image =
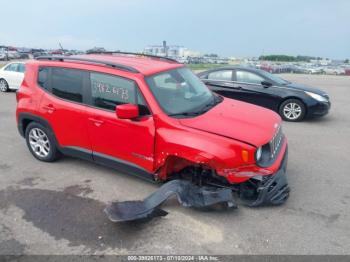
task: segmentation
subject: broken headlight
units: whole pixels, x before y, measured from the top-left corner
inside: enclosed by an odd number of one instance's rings
[[[255,156],[257,162],[260,161],[262,154],[262,147],[258,147],[256,151]]]

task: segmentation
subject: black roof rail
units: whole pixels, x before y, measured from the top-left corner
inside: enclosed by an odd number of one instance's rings
[[[103,65],[114,68],[126,71],[135,73],[139,73],[139,71],[133,67],[121,64],[110,62],[101,60],[82,58],[77,57],[61,56],[40,56],[36,58],[36,60],[40,60],[57,61],[62,61],[60,62],[69,61],[84,62],[94,64],[98,64]]]
[[[154,58],[171,62],[180,63],[175,59],[174,59],[167,57],[153,55],[149,54],[141,53],[131,52],[113,51],[89,51],[91,52],[87,52],[87,54],[112,54],[110,55],[117,54],[123,54],[128,55],[143,56],[153,58]]]

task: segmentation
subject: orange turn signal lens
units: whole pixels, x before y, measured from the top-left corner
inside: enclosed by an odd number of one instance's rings
[[[242,156],[242,158],[244,162],[248,162],[249,156],[249,154],[247,150],[242,150],[241,154]]]

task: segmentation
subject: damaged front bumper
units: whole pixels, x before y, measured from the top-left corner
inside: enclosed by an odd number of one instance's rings
[[[275,174],[267,176],[257,176],[250,179],[247,182],[240,184],[239,192],[239,196],[243,201],[247,205],[253,207],[268,205],[279,205],[284,203],[288,199],[289,195],[290,189],[288,185],[286,174],[288,152],[286,149],[283,159],[279,168]]]
[[[113,222],[123,222],[147,219],[153,218],[159,216],[164,216],[168,214],[165,210],[160,209],[160,205],[172,196],[176,196],[179,203],[186,207],[204,208],[211,207],[218,204],[223,204],[230,208],[236,208],[237,206],[234,201],[232,194],[232,190],[229,188],[224,188],[202,187],[195,185],[191,182],[186,180],[174,180],[166,183],[148,197],[142,201],[136,201],[114,202],[110,203],[104,210],[108,217]]]
[[[173,180],[164,184],[156,191],[142,201],[135,201],[113,202],[108,205],[104,210],[108,217],[113,222],[123,222],[149,219],[161,216],[166,216],[168,213],[160,208],[163,202],[172,196],[176,196],[179,203],[186,207],[205,208],[214,206],[218,204],[224,205],[228,208],[238,208],[233,197],[233,191],[237,192],[241,200],[248,206],[253,207],[268,205],[279,205],[284,203],[289,197],[289,189],[285,173],[287,165],[287,149],[279,168],[275,174],[266,176],[256,176],[241,184],[237,185],[239,188],[227,187],[199,186],[194,184],[190,181],[186,180]]]

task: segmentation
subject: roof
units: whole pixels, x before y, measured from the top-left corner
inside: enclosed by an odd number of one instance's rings
[[[74,58],[79,58],[95,60],[123,65],[134,68],[142,74],[146,75],[150,75],[155,74],[159,72],[168,70],[184,66],[183,64],[165,60],[158,58],[142,56],[135,55],[115,54],[90,54],[86,55],[71,56]],[[72,63],[77,63],[79,62],[72,61]]]

